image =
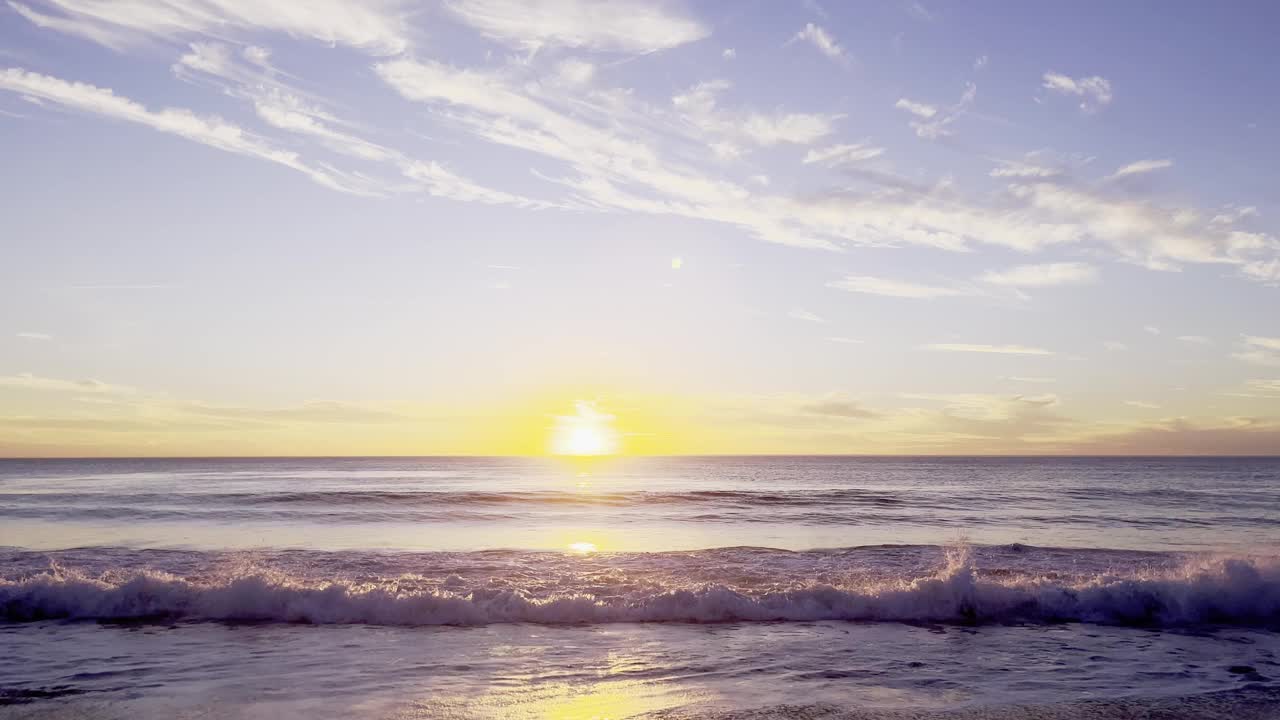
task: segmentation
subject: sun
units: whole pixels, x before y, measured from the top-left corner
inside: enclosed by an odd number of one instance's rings
[[[552,454],[567,456],[599,456],[616,454],[619,449],[619,435],[613,427],[614,416],[600,411],[594,402],[578,401],[575,405],[575,415],[557,416],[551,434],[549,449]]]

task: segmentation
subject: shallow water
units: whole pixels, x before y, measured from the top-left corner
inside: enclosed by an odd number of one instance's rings
[[[0,638],[0,717],[1135,717],[1280,717],[1280,461],[1255,459],[985,459],[681,458],[584,464],[502,459],[44,461],[0,464]]]

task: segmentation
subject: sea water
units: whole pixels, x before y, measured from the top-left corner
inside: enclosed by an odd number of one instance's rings
[[[1276,459],[715,457],[596,460],[473,458],[0,461],[0,717],[525,717],[534,718],[707,717],[1280,717],[1280,460]]]

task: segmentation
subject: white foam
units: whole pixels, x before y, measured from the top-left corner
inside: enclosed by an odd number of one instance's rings
[[[1197,559],[1173,571],[1067,580],[1027,575],[987,576],[973,567],[966,553],[956,553],[934,574],[848,586],[810,585],[784,591],[754,591],[711,585],[677,589],[624,583],[588,594],[539,597],[511,588],[402,593],[394,584],[303,583],[282,574],[250,570],[209,581],[195,581],[162,573],[117,571],[94,577],[57,568],[24,579],[0,581],[0,617],[17,622],[53,618],[113,620],[159,618],[195,621],[246,621],[404,625],[473,625],[523,622],[553,624],[640,622],[812,621],[821,620],[994,623],[1061,622],[1166,626],[1209,624],[1280,628],[1280,565],[1275,558],[1222,557]],[[454,580],[441,586],[452,590],[458,583]]]

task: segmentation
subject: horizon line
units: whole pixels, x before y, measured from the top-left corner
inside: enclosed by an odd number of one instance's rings
[[[70,456],[0,456],[0,461],[171,460],[341,460],[364,459],[540,459],[577,461],[590,460],[619,460],[631,458],[792,458],[871,459],[910,458],[965,459],[1250,459],[1280,459],[1279,451],[1274,454],[1171,453],[1153,454],[1140,454],[1110,453],[1098,454],[1032,453],[1028,454],[1006,453],[691,453],[669,454],[567,455],[529,454],[431,454],[343,455],[104,455]]]

